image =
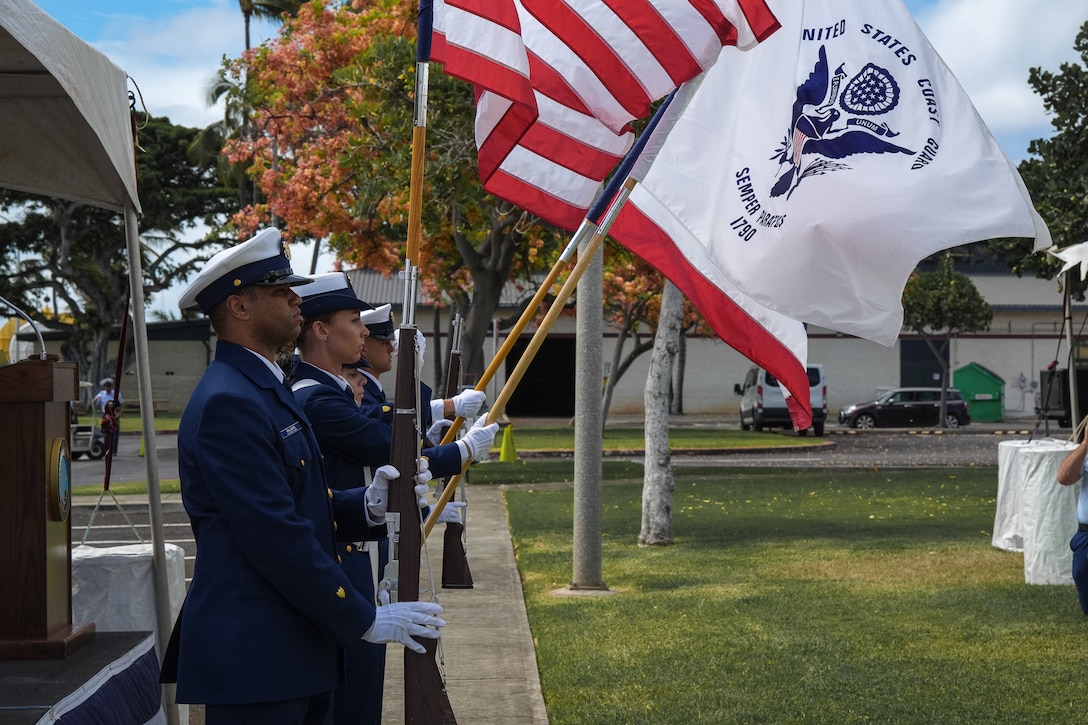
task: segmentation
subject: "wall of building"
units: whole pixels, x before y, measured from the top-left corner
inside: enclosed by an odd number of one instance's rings
[[[156,415],[180,415],[188,399],[213,356],[213,349],[200,340],[157,340],[148,343],[153,352],[149,356],[152,397]],[[126,372],[126,381],[123,390],[127,401],[131,403],[138,400],[135,370]],[[214,338],[210,345],[214,346]]]
[[[950,360],[953,370],[972,362],[981,364],[1004,379],[1004,405],[1007,417],[1034,416],[1040,371],[1057,357],[1064,368],[1069,354],[1059,313],[1049,310],[996,311],[990,332],[960,336],[950,344]],[[809,361],[824,364],[828,382],[828,399],[831,421],[835,421],[839,409],[849,403],[872,399],[883,390],[900,385],[900,343],[888,348],[872,342],[839,335],[817,327],[809,330]],[[683,399],[686,414],[719,414],[728,419],[737,416],[739,401],[733,386],[741,382],[752,363],[716,338],[688,338]],[[178,416],[214,354],[214,339],[162,339],[161,333],[150,338],[151,383],[157,412]],[[616,387],[610,411],[616,414],[637,414],[643,411],[643,392],[651,354],[645,353],[629,368]],[[422,379],[430,385],[434,380],[434,326],[427,311],[427,322],[421,326],[429,342]],[[544,371],[541,394],[550,394],[556,387],[574,385],[569,374]],[[570,339],[575,332],[575,318],[562,316],[550,336]],[[135,371],[130,369],[121,387],[127,401],[139,400]],[[488,391],[493,401],[505,382],[506,371],[513,364],[501,366]],[[502,334],[485,342],[485,358],[490,360],[506,338]],[[610,361],[617,338],[609,332],[604,338],[603,360]],[[48,339],[48,352],[59,354],[60,341]],[[176,329],[165,336],[193,336],[193,332]],[[391,373],[384,382],[390,391],[396,387]],[[448,340],[442,339],[442,352],[448,352]],[[37,345],[28,341],[21,343],[28,350]],[[1083,321],[1084,312],[1077,312],[1075,321]],[[449,323],[442,319],[440,329],[446,329]]]

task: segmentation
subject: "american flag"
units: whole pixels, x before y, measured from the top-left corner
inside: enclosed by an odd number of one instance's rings
[[[633,138],[629,122],[646,116],[654,102],[715,63],[723,46],[751,49],[780,27],[764,0],[449,0],[435,1],[431,59],[443,64],[447,73],[474,83],[477,99],[476,137],[480,171],[486,190],[570,231],[579,226],[601,183],[630,148]]]

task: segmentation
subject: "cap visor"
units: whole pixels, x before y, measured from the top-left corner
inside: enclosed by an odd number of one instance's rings
[[[313,283],[315,280],[309,277],[293,274],[289,274],[270,281],[265,280],[249,283],[258,286],[278,286],[283,285],[298,286]]]

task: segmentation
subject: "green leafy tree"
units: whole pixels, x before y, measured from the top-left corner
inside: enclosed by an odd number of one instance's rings
[[[942,370],[940,417],[942,427],[946,425],[946,394],[950,375],[946,352],[950,339],[957,333],[989,330],[992,319],[992,308],[985,301],[969,277],[955,270],[952,255],[944,254],[933,271],[916,271],[907,282],[902,299],[904,311],[904,326],[920,335],[937,358]]]
[[[1056,246],[1064,247],[1088,241],[1088,21],[1081,27],[1073,46],[1082,61],[1063,63],[1057,73],[1035,67],[1029,71],[1029,84],[1042,98],[1056,133],[1050,138],[1032,140],[1028,148],[1031,156],[1020,163],[1019,170],[1037,209],[1049,228]],[[994,240],[990,246],[1018,276],[1026,273],[1045,278],[1054,277],[1062,263],[1049,254],[1032,254],[1030,240]],[[1071,291],[1076,299],[1084,299],[1086,283],[1073,275]]]
[[[245,51],[252,49],[251,38],[251,23],[254,18],[275,20],[286,16],[293,16],[297,14],[299,7],[303,4],[302,0],[239,0],[239,7],[244,17]]]
[[[93,381],[113,371],[108,368],[110,333],[121,320],[129,292],[128,265],[124,218],[118,214],[81,203],[4,190],[0,195],[0,294],[23,307],[37,322],[65,332],[64,357],[78,362],[82,376]],[[152,118],[138,131],[137,174],[142,214],[140,222],[143,279],[147,296],[185,280],[201,263],[198,255],[219,249],[223,240],[213,236],[193,241],[187,238],[196,226],[220,227],[236,207],[231,191],[218,186],[214,163],[197,167],[189,163],[187,150],[198,130],[174,125],[164,118]],[[58,316],[58,307],[67,312]]]

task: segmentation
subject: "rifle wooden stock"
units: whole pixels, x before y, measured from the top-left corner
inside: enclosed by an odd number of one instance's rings
[[[414,477],[420,450],[420,437],[417,422],[418,382],[416,378],[415,327],[401,326],[400,339],[403,344],[398,356],[390,462],[399,470],[400,476],[390,492],[389,512],[399,515],[399,531],[394,539],[392,558],[397,560],[397,601],[418,601],[422,536],[418,499],[414,490]],[[435,657],[436,640],[416,639],[428,649],[422,655],[404,648],[404,702],[405,722],[429,725],[452,724],[456,722]]]
[[[442,587],[453,589],[472,589],[474,584],[468,562],[463,539],[464,528],[463,524],[454,522],[446,522],[443,541],[442,578]]]

